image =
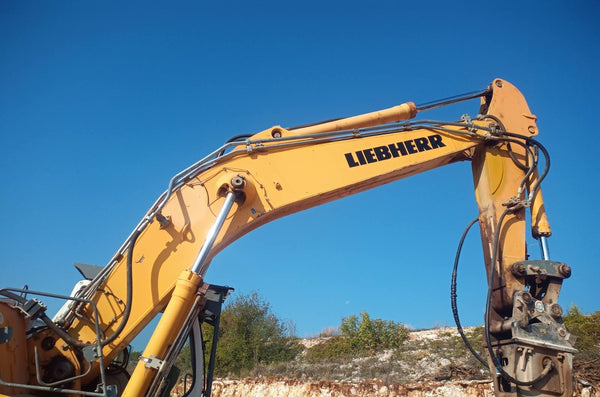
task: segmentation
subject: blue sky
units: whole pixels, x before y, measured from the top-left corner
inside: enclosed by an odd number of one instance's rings
[[[0,175],[2,219],[0,269],[0,285],[68,293],[78,277],[72,262],[104,265],[175,174],[236,134],[256,132],[277,124],[290,126],[371,111],[410,100],[419,103],[483,88],[497,77],[508,79],[524,93],[541,129],[539,139],[550,151],[552,166],[543,191],[554,235],[549,241],[551,258],[571,264],[574,274],[564,285],[560,303],[566,308],[574,302],[585,312],[599,311],[598,174],[600,163],[597,155],[598,69],[600,49],[599,2],[501,2],[231,2],[5,2],[0,3]],[[295,322],[299,336],[313,335],[340,322],[341,317],[367,310],[372,316],[398,321],[419,328],[453,324],[449,300],[451,266],[461,231],[476,214],[470,167],[466,162],[438,169],[276,221],[243,237],[214,258],[206,282],[234,286],[239,293],[260,292],[280,318]],[[482,324],[486,283],[477,230],[468,238],[459,272],[459,305],[464,325]],[[477,114],[478,105],[473,102],[424,116],[457,120],[463,113]],[[529,241],[531,254],[538,256],[537,242]]]

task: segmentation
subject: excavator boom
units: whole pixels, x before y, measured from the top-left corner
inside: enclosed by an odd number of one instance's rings
[[[548,170],[537,170],[547,152],[535,138],[538,133],[536,121],[521,93],[509,83],[498,78],[485,90],[420,106],[410,102],[384,110],[353,117],[296,128],[273,127],[256,134],[232,140],[172,178],[166,191],[155,203],[107,265],[76,291],[70,304],[52,321],[36,303],[22,298],[13,290],[1,290],[0,314],[9,321],[12,334],[8,342],[0,343],[0,353],[9,359],[0,363],[0,396],[32,394],[58,389],[74,395],[162,395],[168,372],[184,338],[193,333],[195,319],[205,313],[210,287],[203,279],[213,257],[233,241],[261,225],[281,217],[454,162],[471,161],[489,292],[484,331],[496,396],[571,396],[572,336],[562,323],[557,301],[562,281],[571,274],[568,265],[550,261],[547,255],[537,261],[529,261],[525,242],[527,211],[531,211],[533,234],[545,242],[550,233],[540,186]],[[103,371],[161,311],[160,320],[124,391],[111,388],[111,380]],[[430,109],[473,98],[481,98],[480,113],[453,121],[414,120],[415,116]],[[42,324],[33,333],[32,321]]]

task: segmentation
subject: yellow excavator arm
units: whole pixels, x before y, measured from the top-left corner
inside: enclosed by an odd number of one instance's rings
[[[539,184],[548,170],[538,170],[538,164],[544,163],[545,149],[534,139],[538,132],[536,121],[521,93],[509,83],[497,78],[486,90],[419,106],[411,102],[377,112],[296,128],[273,127],[256,134],[234,139],[172,178],[166,192],[159,198],[106,267],[82,287],[59,317],[53,321],[44,315],[40,304],[20,297],[16,290],[0,290],[6,299],[0,302],[0,313],[5,322],[10,321],[11,337],[0,345],[1,360],[0,367],[0,395],[42,394],[56,388],[75,395],[110,395],[116,393],[128,396],[159,395],[161,381],[184,337],[192,331],[192,321],[205,306],[210,286],[202,280],[213,257],[235,239],[272,220],[412,175],[458,161],[471,161],[489,289],[485,331],[489,362],[497,396],[571,396],[572,338],[563,326],[557,301],[562,280],[571,274],[568,265],[548,260],[547,250],[540,261],[529,261],[525,242],[527,210],[531,210],[532,229],[544,248],[550,232]],[[103,369],[123,351],[140,331],[160,312],[164,312],[124,391],[111,389]],[[417,114],[436,107],[480,96],[479,115],[451,122],[413,120]],[[33,319],[44,324],[33,333],[29,331]]]

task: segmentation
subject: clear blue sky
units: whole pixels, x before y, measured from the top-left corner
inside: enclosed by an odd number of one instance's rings
[[[410,100],[420,103],[482,88],[499,76],[519,86],[539,120],[540,136],[552,157],[552,168],[543,188],[554,236],[549,240],[551,258],[571,264],[574,274],[564,285],[560,303],[566,308],[574,302],[585,312],[600,310],[599,285],[600,281],[598,120],[599,99],[600,5],[597,1],[550,2],[311,2],[99,2],[48,2],[4,1],[0,3],[0,111],[1,180],[0,285],[68,293],[78,277],[72,262],[104,265],[175,174],[235,134],[256,132],[277,124],[290,126],[375,110]],[[453,324],[449,300],[450,273],[457,243],[464,226],[476,216],[470,166],[467,162],[440,169],[276,221],[240,239],[214,259],[206,281],[234,286],[239,293],[260,292],[280,318],[295,321],[299,336],[316,334],[324,328],[338,325],[341,317],[367,310],[372,316],[403,322],[418,328]],[[465,325],[482,324],[486,282],[477,230],[468,239],[459,274],[459,305]],[[455,120],[465,113],[477,114],[476,102],[440,115]],[[530,252],[537,257],[538,245],[531,240]]]

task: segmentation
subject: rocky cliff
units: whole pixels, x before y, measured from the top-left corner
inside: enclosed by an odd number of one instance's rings
[[[372,357],[358,357],[334,362],[310,364],[301,358],[293,362],[278,366],[257,368],[247,379],[214,379],[212,397],[394,397],[398,396],[417,397],[493,397],[493,389],[487,373],[465,349],[454,328],[441,328],[432,330],[412,332],[402,349],[383,352]],[[574,397],[600,397],[600,362],[579,363],[575,367]],[[328,338],[314,338],[301,341],[306,348],[322,342]],[[481,331],[477,329],[466,329],[470,336],[477,336]]]
[[[213,397],[283,397],[281,396],[298,397],[392,397],[398,396],[409,397],[435,397],[439,396],[456,397],[492,397],[493,395],[490,383],[486,381],[442,382],[424,382],[399,385],[389,385],[377,380],[354,383],[324,381],[312,382],[306,382],[295,380],[266,378],[261,379],[221,380],[214,382]]]
[[[390,385],[377,380],[354,383],[343,382],[317,381],[310,382],[286,379],[262,378],[258,379],[226,380],[216,380],[213,385],[212,397],[352,397],[489,397],[494,397],[491,382],[487,380],[473,381],[427,381],[415,383]],[[577,382],[574,397],[600,397],[598,389],[585,381]]]

